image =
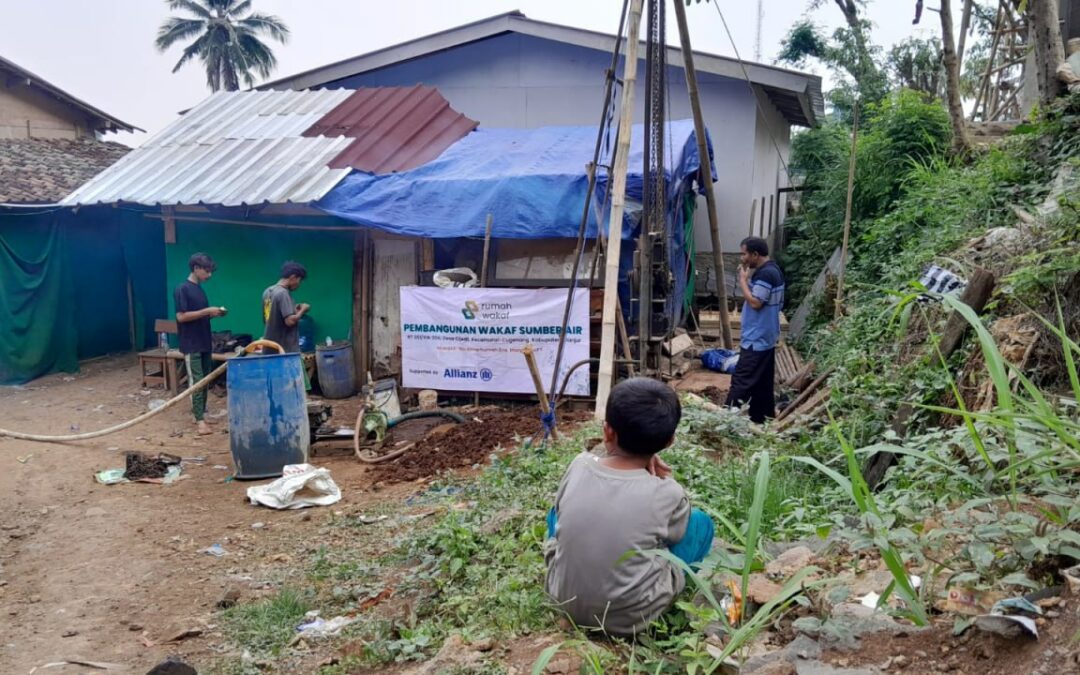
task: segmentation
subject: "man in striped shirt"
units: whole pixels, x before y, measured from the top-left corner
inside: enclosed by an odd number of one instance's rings
[[[785,282],[783,274],[776,262],[770,259],[767,241],[757,237],[748,237],[740,243],[741,264],[738,271],[738,281],[745,301],[742,309],[740,352],[738,361],[726,402],[727,406],[738,407],[748,403],[750,420],[760,424],[775,414],[774,396],[775,348],[780,336],[779,315],[784,302]]]

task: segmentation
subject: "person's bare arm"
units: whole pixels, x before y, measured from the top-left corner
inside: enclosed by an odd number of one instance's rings
[[[225,311],[219,307],[208,307],[198,310],[176,313],[176,320],[180,323],[185,323],[207,318],[216,318],[224,315]]]
[[[284,320],[287,326],[291,327],[295,326],[311,307],[306,303],[300,303],[297,307],[296,312],[284,318]]]

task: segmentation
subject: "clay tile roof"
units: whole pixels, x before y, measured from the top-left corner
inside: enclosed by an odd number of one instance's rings
[[[56,139],[35,138],[31,139],[0,139],[0,203],[56,203],[132,150],[119,143],[80,139]]]

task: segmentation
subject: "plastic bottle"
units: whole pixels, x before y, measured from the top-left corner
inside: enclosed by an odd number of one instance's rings
[[[331,347],[333,344],[332,338],[330,336],[326,336],[325,341],[327,347]]]
[[[163,350],[167,351],[169,349],[168,336],[166,332],[159,332],[159,347]]]

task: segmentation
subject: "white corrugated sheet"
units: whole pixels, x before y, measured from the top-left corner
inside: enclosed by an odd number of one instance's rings
[[[303,132],[353,93],[351,89],[300,91],[218,92],[61,201],[64,206],[122,202],[150,205],[181,205],[214,204],[233,206],[269,203],[304,203],[318,200],[349,173],[350,169],[329,169],[327,164],[354,140],[347,137],[302,137]]]

